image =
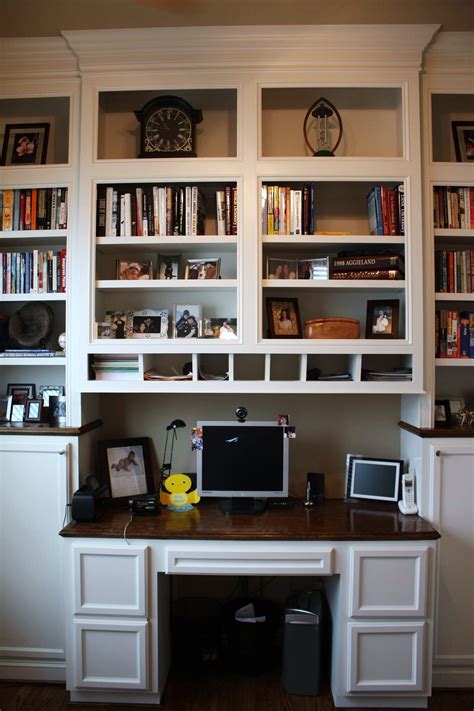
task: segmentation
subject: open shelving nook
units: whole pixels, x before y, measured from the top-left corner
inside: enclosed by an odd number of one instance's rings
[[[81,254],[78,274],[82,320],[90,326],[81,335],[77,381],[83,392],[120,392],[138,388],[144,392],[297,392],[420,393],[423,388],[423,337],[416,324],[422,323],[422,284],[415,276],[421,274],[421,177],[418,90],[420,55],[437,28],[420,25],[407,37],[403,27],[315,27],[201,28],[198,36],[188,28],[118,31],[62,32],[77,57],[82,75],[80,230],[89,245]],[[97,232],[97,192],[101,187],[122,185],[143,187],[147,185],[203,185],[207,206],[204,234],[188,237],[161,230],[150,236]],[[231,342],[202,338],[98,338],[97,326],[109,310],[166,309],[170,315],[175,304],[201,305],[203,316],[237,318],[238,339]],[[276,285],[267,280],[264,270],[267,257],[337,255],[340,250],[385,250],[403,257],[406,272],[400,279],[300,281]],[[197,127],[197,158],[138,159],[138,123],[135,114],[149,99],[165,95],[179,96],[203,111],[204,120]],[[340,236],[269,234],[261,228],[261,189],[264,184],[306,183],[314,180],[319,190],[315,231],[347,233]],[[326,340],[266,338],[265,297],[287,291],[301,299],[303,321],[318,316],[350,316],[360,321],[361,339]],[[183,258],[221,258],[221,280],[193,284],[182,275],[170,283],[154,278],[136,283],[116,279],[116,259],[151,259],[155,278],[159,254],[180,253]],[[345,131],[335,157],[311,157],[304,145],[303,124],[306,110],[321,95],[338,107]],[[166,365],[181,370],[183,357],[193,364],[193,380],[167,381],[95,379],[90,364],[95,355],[138,355],[140,373]],[[376,236],[370,234],[366,194],[376,185],[405,188],[405,231]],[[367,300],[399,301],[399,327],[394,339],[364,338]],[[236,185],[238,194],[237,229],[234,235],[217,235],[213,193],[218,185]],[[408,381],[366,381],[364,372],[411,368]],[[342,368],[352,379],[344,381],[309,380],[317,369],[327,377]],[[229,373],[226,380],[199,380],[199,367],[209,374]],[[283,58],[279,47],[289,48]]]

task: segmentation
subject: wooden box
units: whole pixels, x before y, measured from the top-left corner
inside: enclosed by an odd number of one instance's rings
[[[331,317],[329,318],[322,318],[309,320],[305,321],[304,337],[310,339],[356,339],[360,338],[360,323],[358,320],[341,317]]]

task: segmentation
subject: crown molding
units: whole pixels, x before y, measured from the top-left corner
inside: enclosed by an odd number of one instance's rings
[[[436,37],[431,45],[426,49],[424,60],[424,74],[469,74],[474,75],[474,32],[440,32]]]
[[[78,68],[77,59],[72,51],[68,47],[63,37],[48,37],[46,38],[5,38],[0,40],[0,78],[4,80],[30,79],[47,74],[49,79],[78,78]]]
[[[81,74],[107,73],[168,68],[246,68],[331,68],[336,69],[399,68],[420,70],[423,51],[438,30],[440,25],[339,25],[200,27],[78,31],[63,31],[62,35],[77,57]]]

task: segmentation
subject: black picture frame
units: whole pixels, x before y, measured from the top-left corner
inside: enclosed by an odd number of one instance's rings
[[[35,399],[36,395],[36,391],[35,384],[29,384],[11,383],[7,385],[7,396],[12,395],[12,405],[17,404],[26,404],[27,399]]]
[[[266,304],[268,323],[268,328],[269,338],[277,339],[302,338],[303,334],[299,309],[298,299],[290,297],[266,297]],[[285,324],[288,320],[291,325],[287,326],[281,324]],[[285,318],[282,317],[285,311]]]
[[[474,121],[452,121],[451,124],[455,153],[457,162],[466,162],[470,163],[474,162]]]
[[[399,337],[399,312],[400,304],[399,300],[381,300],[369,300],[367,303],[366,328],[366,339],[395,339]]]
[[[25,422],[41,422],[42,415],[43,399],[30,399],[26,401],[25,419],[24,417]]]
[[[98,441],[99,466],[102,479],[109,489],[110,497],[115,500],[127,501],[130,497],[154,493],[154,482],[151,461],[150,438],[146,437],[139,438],[127,438]]]
[[[6,124],[5,128],[2,152],[0,163],[3,166],[27,166],[45,164],[46,162],[50,127],[50,123],[20,123],[18,124]]]
[[[450,426],[451,422],[451,414],[450,401],[446,399],[447,400],[435,400],[435,423],[436,427],[446,427]]]

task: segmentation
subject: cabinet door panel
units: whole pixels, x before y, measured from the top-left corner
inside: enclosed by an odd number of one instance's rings
[[[413,616],[422,617],[426,616],[426,600],[427,596],[426,581],[429,549],[425,547],[394,549],[351,548],[351,589],[349,599],[349,617],[409,617]]]
[[[74,593],[75,605],[74,610],[76,614],[87,614],[141,616],[146,616],[146,574],[145,557],[147,548],[143,546],[111,547],[94,547],[74,546]]]
[[[144,621],[86,620],[75,620],[74,625],[76,660],[75,668],[76,676],[75,683],[77,688],[124,689],[147,689],[147,637],[148,623]]]
[[[64,660],[64,623],[62,581],[60,562],[60,538],[58,533],[63,523],[69,483],[68,451],[70,446],[61,442],[46,444],[26,442],[25,438],[17,437],[15,443],[0,442],[0,675],[8,678],[12,671],[6,666],[4,675],[2,659],[17,659],[24,678],[31,678],[29,666],[36,659],[44,669],[45,678],[57,678],[52,668],[57,660]],[[48,670],[47,659],[52,662],[53,666]]]
[[[348,623],[348,667],[347,692],[393,692],[422,691],[424,687],[423,678],[423,656],[425,623]]]

